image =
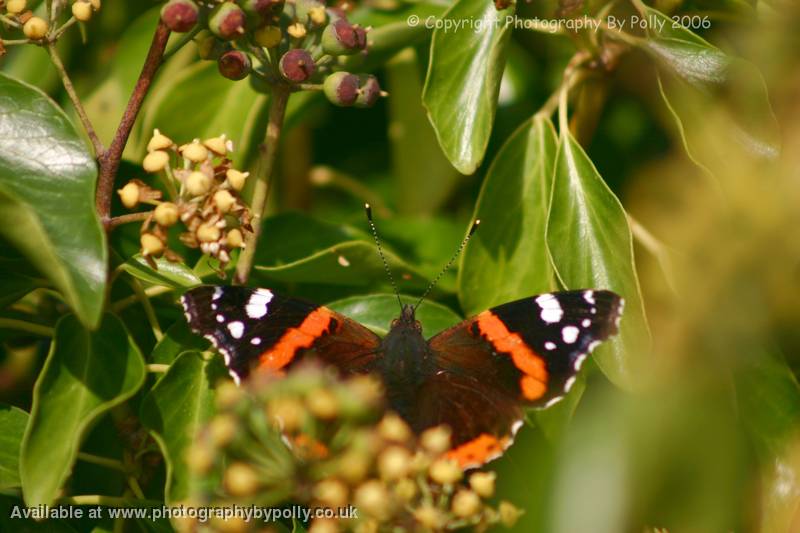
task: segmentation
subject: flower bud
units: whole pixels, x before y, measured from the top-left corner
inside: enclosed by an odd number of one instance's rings
[[[514,526],[517,521],[524,512],[516,507],[512,504],[506,501],[501,501],[498,508],[501,523],[505,526],[510,528]]]
[[[392,446],[383,451],[378,458],[378,469],[382,478],[386,480],[396,480],[405,477],[409,471],[411,460],[410,452],[405,448],[398,446]]]
[[[77,0],[72,6],[71,10],[73,15],[78,21],[85,22],[89,21],[92,17],[93,11],[91,4],[87,1],[83,0]]]
[[[287,26],[287,33],[292,37],[296,39],[301,39],[307,35],[307,30],[305,25],[301,23],[295,23]]]
[[[404,502],[409,502],[417,495],[417,485],[412,479],[406,478],[402,478],[394,485],[394,493],[398,498]]]
[[[169,138],[161,133],[158,129],[154,129],[154,133],[147,146],[147,151],[152,152],[156,150],[165,150],[173,145],[173,141]]]
[[[235,169],[229,169],[226,173],[226,178],[231,187],[235,190],[239,191],[243,189],[246,180],[249,175],[249,172],[242,172]]]
[[[284,0],[240,0],[238,3],[250,18],[256,23],[270,20],[279,16],[283,12],[284,6]]]
[[[199,196],[207,193],[210,189],[213,181],[204,173],[199,171],[195,171],[190,174],[186,180],[186,187],[189,193],[194,196]]]
[[[322,36],[322,45],[325,53],[333,55],[350,55],[365,49],[366,45],[366,31],[360,26],[351,24],[348,20],[343,18],[330,23],[324,30]]]
[[[295,19],[299,22],[305,24],[310,19],[310,12],[316,8],[322,7],[324,9],[324,4],[318,0],[295,0]]]
[[[295,400],[286,398],[273,401],[268,405],[268,415],[279,424],[282,430],[286,432],[293,432],[303,425],[306,418],[306,412],[301,404]]]
[[[464,518],[468,518],[478,513],[481,508],[481,501],[477,494],[470,490],[459,490],[452,499],[452,511],[457,517]]]
[[[442,485],[447,485],[455,483],[460,480],[463,474],[462,470],[456,461],[449,459],[439,459],[432,464],[429,469],[429,477],[435,482]]]
[[[217,191],[214,195],[213,200],[220,212],[225,213],[229,212],[236,202],[236,198],[227,190],[222,189]]]
[[[271,48],[280,44],[282,37],[282,33],[280,27],[271,25],[266,25],[256,30],[253,36],[256,43],[265,48]]]
[[[373,106],[381,95],[381,90],[376,77],[372,75],[363,75],[359,77],[359,83],[358,96],[355,103],[355,107],[368,108]]]
[[[368,515],[379,517],[387,514],[390,501],[389,495],[384,485],[380,481],[374,480],[370,480],[361,485],[355,492],[354,499],[356,507]]]
[[[95,11],[98,11],[101,7],[101,0],[89,0],[90,3],[92,7]]]
[[[194,163],[200,163],[204,161],[208,158],[208,149],[198,141],[196,140],[191,143],[182,146],[179,150],[184,158]]]
[[[328,389],[324,388],[320,388],[309,393],[306,399],[306,403],[309,410],[314,416],[322,420],[329,420],[336,417],[339,412],[339,402],[335,395]]]
[[[443,453],[450,449],[451,441],[451,430],[446,426],[435,426],[424,431],[420,437],[420,444],[429,452],[436,455]]]
[[[25,11],[27,7],[27,0],[8,0],[6,5],[6,9],[9,14],[14,15],[19,14]]]
[[[315,518],[311,523],[308,529],[308,533],[339,533],[340,529],[337,523],[334,519],[326,518]]]
[[[162,7],[161,14],[161,20],[171,31],[179,33],[189,32],[197,24],[199,16],[199,9],[196,3],[191,0],[170,0]]]
[[[46,36],[49,29],[48,23],[42,18],[34,16],[29,19],[23,26],[23,33],[28,39],[35,40],[40,40]]]
[[[227,234],[226,238],[226,242],[227,246],[231,249],[244,247],[244,240],[242,234],[240,230],[236,228],[230,230]]]
[[[197,230],[197,237],[200,242],[214,242],[218,241],[221,235],[220,229],[214,225],[208,224],[202,224]]]
[[[251,70],[252,65],[249,56],[245,53],[239,50],[231,50],[222,54],[218,60],[218,70],[223,77],[236,81],[241,80],[248,76]]]
[[[213,464],[214,456],[212,452],[205,446],[193,445],[195,446],[190,447],[186,454],[186,463],[193,472],[198,473],[204,473],[208,472]]]
[[[243,398],[244,394],[240,388],[234,383],[230,381],[224,381],[217,386],[215,392],[215,400],[216,406],[220,409],[229,409],[233,407]]]
[[[245,33],[246,19],[245,13],[239,6],[232,2],[228,1],[216,7],[212,12],[209,18],[208,27],[212,33],[225,40],[231,40],[239,37]]]
[[[157,236],[151,233],[143,233],[140,238],[141,249],[144,256],[160,256],[163,252],[165,248],[164,242]]]
[[[425,528],[432,530],[440,530],[446,520],[441,511],[432,505],[428,504],[425,504],[414,511],[414,518]]]
[[[223,414],[213,418],[209,425],[209,431],[211,440],[215,446],[224,446],[231,442],[236,434],[237,426],[236,419],[232,416],[228,414]]]
[[[350,483],[356,483],[362,481],[368,473],[370,466],[370,460],[365,454],[357,451],[348,451],[340,459],[338,465],[338,475]]]
[[[327,13],[325,7],[320,5],[309,10],[308,17],[311,24],[315,26],[320,26],[324,25],[327,21]]]
[[[316,65],[311,55],[305,49],[292,49],[285,53],[280,60],[280,70],[285,79],[291,82],[300,83],[307,81],[312,76],[316,69]]]
[[[354,105],[359,95],[359,77],[351,73],[340,71],[332,74],[326,77],[323,84],[323,91],[328,100],[335,105],[343,107],[348,107]]]
[[[223,156],[227,154],[228,150],[228,141],[225,135],[221,136],[207,139],[203,141],[203,145],[210,150],[216,154]]]
[[[137,206],[139,202],[140,187],[135,182],[129,182],[121,189],[117,191],[124,207],[131,209]]]
[[[149,173],[154,173],[159,172],[165,168],[169,162],[169,155],[167,152],[160,150],[156,150],[147,154],[144,159],[142,165],[145,171]]]
[[[391,413],[384,416],[378,426],[378,434],[384,439],[396,442],[406,442],[411,436],[411,430],[403,419],[395,414]]]
[[[161,226],[168,227],[173,225],[178,221],[179,215],[178,207],[173,203],[169,202],[165,202],[158,205],[155,209],[154,214],[154,218],[157,224]]]
[[[495,488],[496,473],[492,472],[477,472],[470,475],[469,482],[471,489],[480,496],[486,498],[493,496]]]
[[[197,46],[198,56],[204,60],[214,60],[218,58],[226,51],[230,49],[230,45],[224,42],[209,32],[204,31],[199,33],[194,39]]]
[[[331,508],[342,507],[347,504],[348,491],[347,486],[339,480],[331,479],[325,479],[317,484],[313,489],[314,497],[326,506]]]
[[[224,484],[229,493],[235,496],[249,496],[257,489],[260,483],[258,475],[253,468],[246,464],[241,462],[235,462],[228,467],[224,476]]]

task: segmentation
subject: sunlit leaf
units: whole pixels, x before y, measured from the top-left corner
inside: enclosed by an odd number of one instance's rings
[[[25,500],[28,505],[51,504],[70,473],[84,434],[101,415],[133,395],[143,383],[145,375],[144,360],[122,323],[115,316],[106,314],[96,332],[86,331],[72,314],[63,318],[58,323],[50,352],[34,388],[32,409],[22,446],[20,461],[20,472]]]
[[[160,285],[175,288],[188,288],[201,284],[202,280],[197,275],[194,271],[181,262],[173,262],[163,258],[155,259],[157,265],[157,269],[153,269],[142,256],[137,255],[121,265],[121,269],[138,279],[154,285]]]
[[[392,320],[399,317],[401,309],[396,296],[389,294],[378,294],[366,296],[359,296],[338,300],[326,305],[332,309],[361,323],[380,335],[385,335],[390,327]],[[422,325],[424,337],[428,338],[445,329],[459,322],[461,318],[449,308],[432,301],[424,301],[417,310],[416,317]],[[415,304],[419,298],[407,296],[401,296],[402,304]]]
[[[20,486],[19,467],[19,456],[24,432],[29,418],[28,413],[12,406],[0,404],[0,427],[2,431],[0,435],[0,489],[6,489]]]

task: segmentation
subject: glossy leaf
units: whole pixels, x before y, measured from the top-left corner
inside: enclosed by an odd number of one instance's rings
[[[20,487],[19,464],[19,456],[24,432],[29,418],[28,413],[18,408],[0,403],[0,438],[0,489]]]
[[[209,342],[189,329],[188,325],[184,318],[179,318],[176,322],[165,331],[162,339],[156,344],[151,353],[150,362],[157,364],[171,364],[183,351],[194,350],[201,351],[208,348]]]
[[[69,315],[59,320],[49,355],[34,387],[32,410],[23,442],[20,460],[20,472],[25,500],[28,505],[51,504],[70,473],[84,434],[99,417],[134,394],[144,382],[145,374],[144,359],[120,320],[112,315],[106,314],[96,332],[85,330],[74,316]]]
[[[54,284],[85,325],[95,326],[100,319],[105,293],[107,250],[103,231],[95,211],[94,193],[97,171],[92,157],[63,112],[44,94],[33,87],[0,75],[0,232],[25,255]]]
[[[557,137],[551,122],[548,118],[534,117],[526,122],[512,134],[498,153],[487,173],[476,205],[474,218],[481,220],[481,224],[464,251],[459,274],[459,298],[463,309],[469,314],[474,314],[496,305],[554,289],[554,276],[547,250],[546,228],[551,186],[557,151]]]
[[[173,362],[168,371],[156,384],[143,401],[140,413],[141,422],[152,434],[158,443],[165,458],[167,466],[166,501],[172,503],[183,500],[188,496],[190,484],[190,474],[185,458],[187,452],[200,425],[207,421],[213,412],[213,388],[218,381],[226,376],[227,372],[219,357],[206,358],[199,352],[192,351],[183,353]]]
[[[594,351],[593,357],[609,379],[617,385],[629,388],[634,384],[636,370],[647,356],[649,335],[634,264],[631,234],[625,212],[619,201],[609,188],[579,144],[568,132],[560,137],[547,230],[547,243],[559,281],[568,289],[592,288],[613,290],[627,300],[620,324],[620,333]]]
[[[480,0],[460,0],[441,18],[442,24],[465,25],[457,29],[441,27],[434,31],[428,70],[423,95],[423,101],[442,147],[453,166],[465,175],[475,171],[483,159],[492,129],[511,28],[504,23],[506,17],[514,15],[514,5],[500,12],[493,3]]]
[[[400,307],[396,296],[391,294],[378,294],[366,296],[359,296],[337,300],[326,305],[332,309],[361,323],[380,335],[385,335],[394,319],[398,318],[400,314]],[[462,320],[457,314],[447,307],[432,301],[424,301],[419,308],[416,315],[422,326],[424,336],[428,338]],[[409,296],[402,296],[401,299],[404,304],[414,304],[419,299]]]
[[[121,269],[138,279],[154,285],[158,285],[175,288],[189,288],[201,284],[202,281],[195,272],[183,263],[169,261],[163,258],[156,259],[157,270],[153,269],[142,256],[137,255],[121,265]]]

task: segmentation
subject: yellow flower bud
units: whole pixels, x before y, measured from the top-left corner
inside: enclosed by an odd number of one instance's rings
[[[226,177],[228,182],[233,189],[237,191],[241,191],[245,185],[245,181],[249,175],[249,172],[241,172],[237,170],[233,169],[229,169],[226,173]]]
[[[158,150],[165,150],[173,145],[173,141],[168,137],[164,135],[157,129],[155,129],[152,137],[148,143],[147,148],[147,152],[152,152]]]
[[[398,442],[406,442],[411,436],[411,430],[403,419],[396,414],[390,413],[383,417],[378,426],[379,435],[386,440]]]
[[[378,469],[382,478],[386,480],[395,480],[405,477],[409,471],[411,460],[411,453],[406,449],[399,446],[393,446],[383,451],[378,458]]]
[[[231,249],[244,247],[244,241],[243,236],[240,230],[236,228],[230,230],[227,234],[226,238],[226,242],[227,246]]]
[[[306,36],[307,32],[306,27],[302,24],[298,22],[288,26],[287,33],[291,36],[297,39],[300,39]]]
[[[390,502],[390,498],[385,486],[382,482],[375,480],[369,480],[360,486],[356,491],[354,497],[355,504],[358,509],[368,515],[377,517],[386,516]]]
[[[185,145],[180,148],[181,154],[188,160],[194,163],[199,163],[205,161],[208,156],[208,149],[198,142],[192,142],[192,143]]]
[[[225,213],[229,212],[236,202],[236,198],[227,190],[223,189],[218,191],[213,195],[213,200],[220,212]]]
[[[246,496],[250,495],[257,489],[260,484],[256,471],[248,465],[239,461],[230,465],[227,469],[224,476],[224,484],[226,489],[234,496]]]
[[[48,23],[42,18],[34,16],[29,19],[23,26],[23,33],[28,39],[35,40],[40,40],[46,36],[49,29]]]
[[[197,237],[200,242],[214,242],[218,241],[221,235],[220,229],[214,225],[206,224],[202,224],[197,230]]]
[[[342,478],[351,483],[355,483],[359,482],[365,478],[370,468],[370,461],[368,457],[362,453],[354,451],[350,451],[343,455],[339,461],[338,468],[338,473]]]
[[[7,12],[12,15],[16,15],[25,11],[27,7],[27,0],[8,0],[6,7]]]
[[[145,171],[149,173],[155,173],[165,169],[169,161],[169,155],[166,151],[157,150],[149,153],[145,157],[142,164]]]
[[[500,516],[500,520],[505,526],[510,528],[514,526],[517,521],[524,512],[516,507],[512,504],[506,501],[502,501],[499,505],[498,510]]]
[[[163,241],[153,234],[149,233],[141,234],[140,241],[143,256],[158,256],[162,254],[165,248]]]
[[[335,520],[331,519],[323,518],[318,518],[313,520],[308,530],[308,533],[338,533],[340,529]]]
[[[470,490],[459,490],[452,499],[452,510],[455,515],[462,518],[467,518],[473,516],[479,512],[481,508],[481,501],[477,494]]]
[[[194,196],[199,196],[208,193],[212,184],[211,178],[201,171],[195,171],[190,174],[186,180],[186,187],[189,193]]]
[[[488,498],[494,495],[496,475],[495,472],[476,472],[471,475],[469,479],[469,483],[472,490],[482,497]]]
[[[442,513],[442,512],[432,505],[425,504],[414,511],[414,517],[422,526],[428,529],[437,530],[441,528],[445,522],[445,518]]]
[[[213,418],[209,426],[209,430],[212,442],[218,446],[223,446],[229,443],[235,435],[237,426],[236,421],[232,416],[223,414]]]
[[[117,191],[120,197],[122,203],[126,208],[131,209],[137,206],[139,202],[140,187],[135,182],[129,182],[121,189]]]
[[[459,481],[464,473],[456,461],[448,459],[439,459],[432,464],[429,469],[429,477],[435,482],[442,485],[447,485],[455,483]]]
[[[316,25],[320,26],[324,24],[327,19],[326,10],[324,6],[318,6],[309,10],[309,19]]]
[[[347,486],[339,480],[331,479],[327,479],[318,483],[314,488],[314,497],[326,506],[331,508],[342,507],[347,504],[348,492]]]
[[[88,0],[91,2],[90,3],[95,11],[99,10],[101,7],[101,0]]]
[[[223,134],[222,136],[206,139],[203,143],[204,146],[213,152],[218,155],[226,155],[228,151],[227,148],[227,142],[226,138]]]
[[[409,502],[417,495],[417,487],[415,482],[408,478],[403,478],[398,481],[394,488],[395,495],[404,502]]]
[[[287,432],[293,432],[303,424],[306,417],[306,413],[302,405],[298,402],[292,399],[280,399],[270,403],[268,407],[268,414],[273,420],[277,421],[283,430]]]
[[[186,462],[190,469],[197,473],[203,473],[208,472],[213,464],[214,457],[210,450],[205,446],[195,445],[190,447],[186,454]]]
[[[71,9],[73,15],[78,21],[85,22],[89,21],[91,18],[93,13],[93,9],[91,5],[88,1],[78,0],[73,4]]]
[[[281,43],[282,35],[281,29],[277,26],[267,25],[254,31],[254,41],[261,46],[267,48],[271,48],[276,46]]]
[[[154,218],[157,223],[162,226],[167,227],[174,225],[178,221],[179,215],[178,207],[173,203],[169,202],[165,202],[158,205],[155,209],[154,214]]]
[[[320,388],[309,393],[306,399],[306,403],[309,410],[315,417],[324,420],[329,420],[337,416],[339,412],[339,402],[335,395],[328,389]]]
[[[437,426],[426,430],[425,430],[420,437],[420,442],[423,448],[433,454],[440,454],[450,449],[451,441],[451,430],[446,426]]]
[[[242,397],[244,392],[234,383],[230,381],[225,381],[218,385],[215,391],[215,401],[218,408],[225,409],[235,406]]]

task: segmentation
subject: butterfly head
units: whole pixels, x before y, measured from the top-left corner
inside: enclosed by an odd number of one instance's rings
[[[405,303],[402,307],[401,315],[392,321],[391,325],[392,329],[399,328],[408,330],[412,330],[420,332],[422,330],[420,322],[415,317],[415,307]]]

